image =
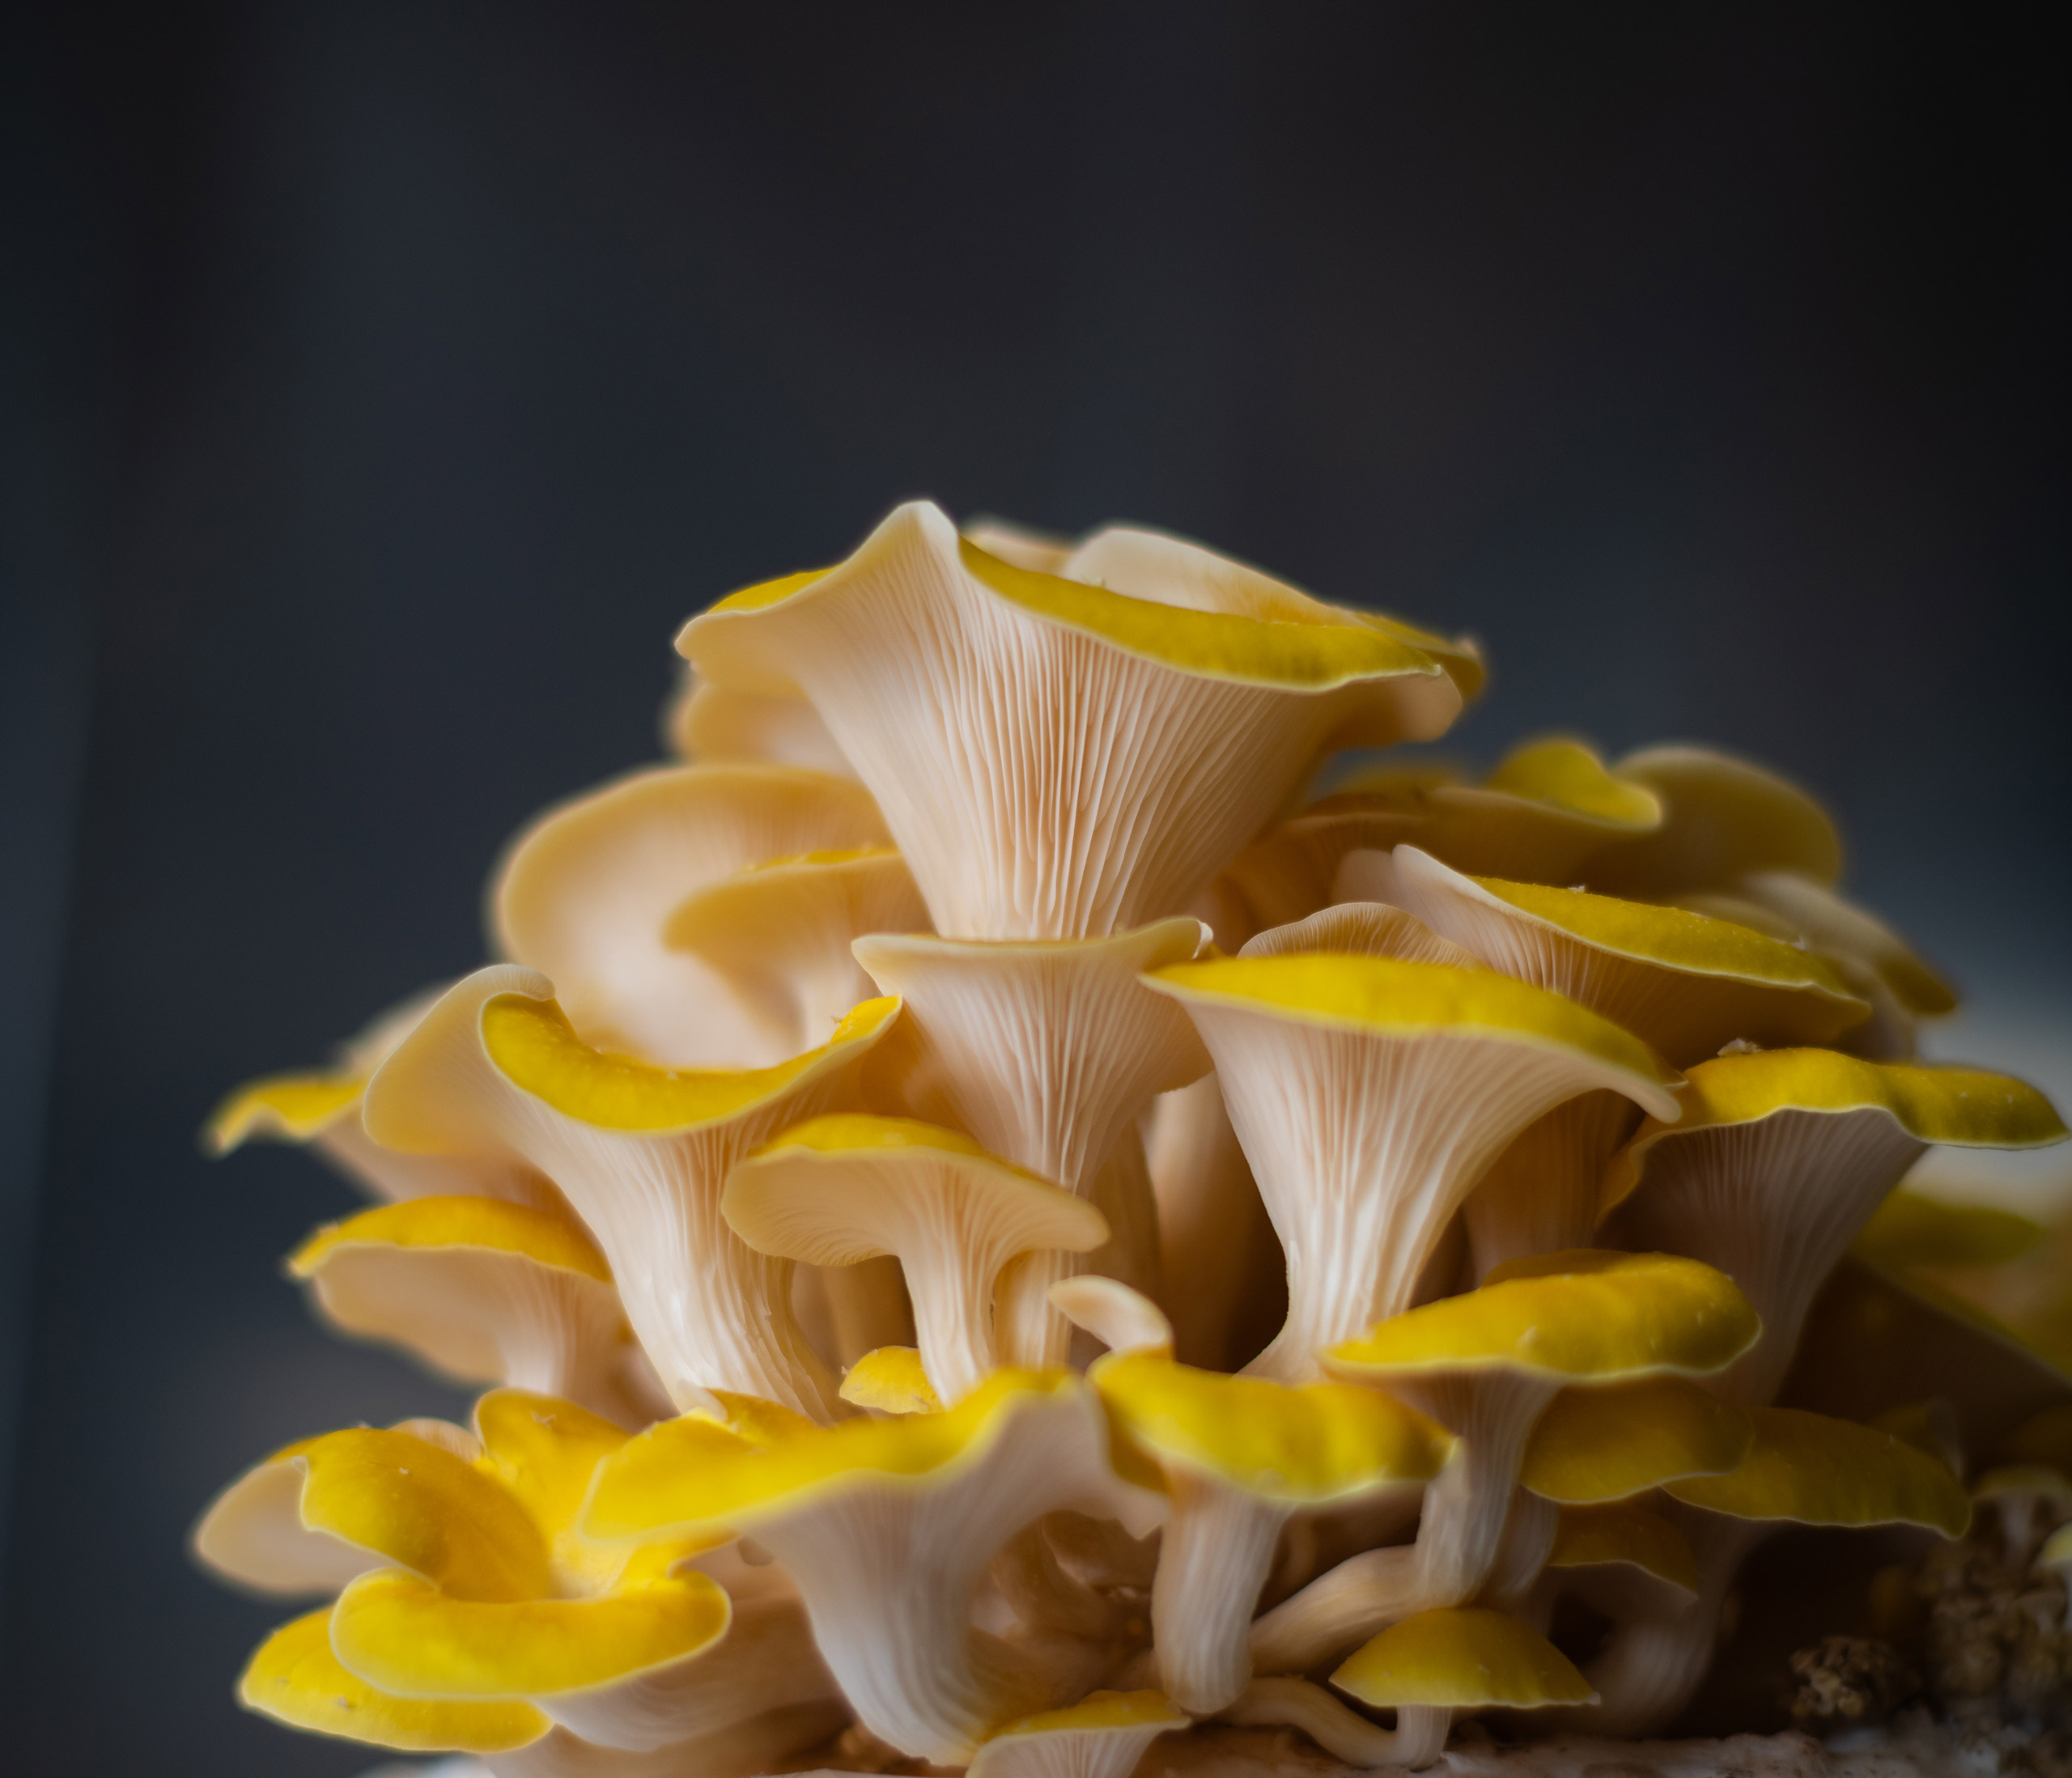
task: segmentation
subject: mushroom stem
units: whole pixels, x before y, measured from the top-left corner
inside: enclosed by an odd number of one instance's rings
[[[1395,1729],[1382,1729],[1311,1682],[1290,1677],[1255,1680],[1241,1697],[1219,1714],[1224,1721],[1245,1726],[1291,1726],[1303,1731],[1333,1757],[1362,1768],[1398,1767],[1416,1770],[1434,1762],[1441,1752],[1450,1726],[1452,1711],[1447,1707],[1402,1707]]]
[[[1463,1207],[1478,1281],[1504,1262],[1590,1245],[1599,1215],[1604,1166],[1639,1120],[1639,1110],[1620,1094],[1602,1089],[1583,1093],[1555,1107],[1526,1128],[1499,1156],[1467,1199]]]
[[[1369,1633],[1377,1621],[1373,1604],[1378,1598],[1391,1602],[1389,1619],[1407,1615],[1417,1608],[1412,1602],[1418,1570],[1416,1546],[1405,1544],[1371,1550],[1351,1556],[1253,1622],[1248,1638],[1255,1668],[1271,1671],[1302,1671]]]
[[[1208,1476],[1176,1469],[1169,1478],[1174,1509],[1162,1538],[1152,1603],[1154,1644],[1162,1688],[1182,1708],[1199,1715],[1220,1710],[1242,1691],[1252,1672],[1247,1640],[1253,1610],[1271,1571],[1276,1546],[1293,1509],[1232,1487]]]

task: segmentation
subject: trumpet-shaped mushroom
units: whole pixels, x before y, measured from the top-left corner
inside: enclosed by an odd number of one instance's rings
[[[888,848],[868,848],[856,851],[816,853],[745,868],[694,891],[670,912],[663,927],[662,940],[669,949],[694,956],[724,982],[764,1031],[775,1054],[789,1055],[820,1042],[850,1008],[873,991],[851,948],[854,940],[864,934],[925,929],[928,914],[902,859]]]
[[[1819,958],[1741,927],[1692,913],[1573,890],[1465,876],[1413,847],[1399,847],[1390,859],[1391,899],[1486,966],[1569,997],[1643,1039],[1676,1067],[1688,1067],[1737,1039],[1768,1046],[1828,1042],[1870,1013]],[[1625,1099],[1603,1092],[1566,1101],[1526,1131],[1496,1161],[1465,1207],[1479,1274],[1507,1259],[1586,1243],[1596,1224],[1603,1169],[1638,1115]]]
[[[2065,1127],[2044,1097],[2017,1080],[1968,1069],[1872,1063],[1823,1050],[1790,1049],[1723,1056],[1690,1070],[1680,1121],[1668,1126],[1651,1118],[1614,1158],[1606,1176],[1606,1201],[1618,1206],[1605,1228],[1620,1245],[1680,1252],[1718,1267],[1742,1284],[1764,1319],[1764,1339],[1719,1385],[1735,1402],[1761,1404],[1772,1399],[1790,1364],[1811,1299],[1854,1235],[1930,1143],[2005,1148],[2040,1146],[2064,1139]]]
[[[1437,1426],[1379,1392],[1327,1381],[1296,1385],[1200,1370],[1172,1360],[1169,1330],[1148,1303],[1131,1319],[1127,1301],[1111,1285],[1098,1301],[1087,1279],[1059,1286],[1064,1305],[1115,1348],[1089,1370],[1130,1461],[1154,1466],[1172,1501],[1153,1593],[1153,1632],[1161,1682],[1169,1695],[1196,1714],[1218,1712],[1238,1699],[1251,1676],[1246,1636],[1281,1533],[1297,1512],[1323,1509],[1395,1489],[1417,1489],[1441,1471],[1452,1442]]]
[[[1156,1496],[1135,1509],[1107,1466],[1106,1430],[1093,1394],[1070,1373],[1000,1371],[951,1410],[774,1433],[760,1441],[694,1415],[662,1424],[637,1436],[600,1470],[584,1526],[601,1540],[686,1537],[725,1526],[751,1536],[784,1564],[802,1594],[818,1647],[864,1725],[902,1750],[940,1763],[962,1764],[1001,1721],[1055,1704],[1054,1675],[1042,1655],[970,1626],[973,1599],[987,1564],[1015,1533],[1052,1511],[1085,1505],[1104,1517],[1128,1510],[1147,1530]]]
[[[1331,1683],[1371,1707],[1395,1708],[1397,1723],[1389,1763],[1417,1771],[1438,1759],[1456,1716],[1489,1708],[1531,1710],[1594,1699],[1590,1684],[1566,1657],[1522,1622],[1500,1612],[1468,1606],[1426,1610],[1381,1632],[1347,1659],[1331,1675]]]
[[[1661,1063],[1635,1038],[1571,1001],[1489,972],[1330,953],[1221,960],[1168,966],[1146,981],[1186,1006],[1215,1061],[1230,1116],[1287,1255],[1289,1315],[1280,1335],[1248,1370],[1284,1381],[1303,1381],[1320,1375],[1316,1354],[1408,1309],[1426,1262],[1477,1178],[1520,1131],[1561,1101],[1595,1088],[1612,1088],[1666,1118],[1676,1114]]]
[[[369,1211],[317,1230],[287,1261],[291,1275],[308,1283],[327,1316],[349,1332],[401,1344],[444,1373],[461,1381],[507,1385],[575,1401],[613,1419],[642,1422],[647,1418],[626,1395],[624,1378],[629,1330],[607,1265],[581,1229],[563,1217],[488,1198],[422,1198]]]
[[[1709,1267],[1661,1254],[1636,1255],[1580,1250],[1509,1263],[1479,1290],[1418,1307],[1326,1352],[1331,1373],[1391,1394],[1444,1424],[1459,1438],[1453,1460],[1426,1493],[1415,1545],[1356,1555],[1269,1612],[1253,1630],[1252,1653],[1263,1665],[1298,1670],[1393,1621],[1429,1608],[1471,1601],[1496,1576],[1508,1520],[1521,1513],[1528,1547],[1506,1564],[1503,1591],[1523,1591],[1537,1572],[1556,1516],[1517,1490],[1527,1444],[1541,1415],[1565,1390],[1613,1387],[1655,1377],[1709,1375],[1725,1369],[1756,1340],[1760,1325],[1731,1280]]]
[[[803,691],[874,796],[942,933],[962,938],[1064,939],[1103,936],[1182,910],[1277,809],[1322,749],[1437,736],[1458,712],[1462,695],[1437,656],[1365,615],[1220,581],[1193,609],[1161,585],[1136,597],[1011,566],[960,538],[940,510],[923,503],[900,507],[841,566],[733,593],[686,625],[677,646],[711,683],[768,695]]]
[[[1941,1462],[1887,1432],[1815,1414],[1759,1407],[1750,1411],[1756,1435],[1744,1461],[1729,1474],[1671,1482],[1665,1491],[1678,1505],[1670,1509],[1697,1559],[1700,1582],[1696,1598],[1636,1604],[1586,1671],[1603,1698],[1600,1707],[1577,1715],[1578,1725],[1614,1734],[1644,1733],[1680,1710],[1704,1677],[1729,1589],[1746,1555],[1778,1526],[1791,1523],[1848,1529],[1906,1523],[1957,1538],[1970,1522],[1970,1506],[1961,1483]]]
[[[525,1160],[553,1178],[573,1203],[610,1265],[630,1321],[664,1388],[679,1406],[702,1405],[712,1387],[758,1394],[817,1416],[834,1411],[834,1388],[790,1313],[791,1263],[754,1253],[727,1226],[719,1205],[727,1173],[739,1158],[789,1124],[847,1101],[856,1065],[898,1013],[896,1001],[873,999],[853,1010],[825,1046],[763,1070],[673,1071],[600,1053],[581,1041],[552,999],[550,984],[532,972],[502,966],[478,972],[453,989],[375,1076],[367,1089],[366,1119],[375,1139],[405,1152],[500,1152]]]
[[[1671,1481],[1733,1471],[1747,1456],[1755,1435],[1748,1415],[1698,1383],[1671,1374],[1611,1387],[1564,1389],[1540,1415],[1525,1449],[1519,1475],[1520,1485],[1548,1500],[1576,1509],[1626,1500]]]
[[[968,1131],[986,1149],[1080,1196],[1096,1199],[1103,1170],[1153,1096],[1187,1084],[1208,1071],[1208,1060],[1187,1019],[1164,997],[1144,991],[1140,972],[1196,955],[1205,934],[1199,922],[1182,917],[1105,939],[1007,944],[879,935],[857,940],[855,953],[881,989],[902,997],[906,1016],[872,1071],[915,1117]],[[1079,1269],[1073,1254],[1055,1248],[1032,1254],[1009,1268],[1000,1288],[997,1319],[1004,1361],[1023,1366],[1062,1361],[1070,1330],[1047,1303],[1049,1286]],[[1140,1164],[1119,1180],[1142,1194],[1145,1204],[1100,1203],[1111,1228],[1153,1242],[1150,1254],[1128,1256],[1131,1274],[1156,1273],[1156,1212]]]
[[[1130,1778],[1151,1743],[1164,1734],[1190,1727],[1190,1719],[1156,1691],[1116,1692],[1100,1690],[1070,1707],[1024,1718],[1000,1729],[981,1746],[967,1769],[967,1778]]]
[[[909,1119],[833,1114],[788,1129],[734,1168],[722,1199],[722,1212],[737,1234],[758,1251],[823,1267],[844,1267],[879,1254],[898,1258],[913,1304],[920,1359],[936,1398],[952,1404],[975,1390],[997,1365],[992,1317],[995,1279],[1017,1255],[1044,1250],[1087,1253],[1107,1238],[1106,1221],[1092,1204],[993,1155],[959,1133]]]
[[[491,893],[495,932],[507,957],[553,978],[571,1023],[590,1042],[660,1063],[711,1067],[774,1062],[783,1054],[701,957],[664,942],[672,914],[692,892],[744,869],[811,854],[886,846],[886,829],[868,793],[853,782],[793,768],[759,764],[657,767],[623,779],[550,812],[512,842]]]

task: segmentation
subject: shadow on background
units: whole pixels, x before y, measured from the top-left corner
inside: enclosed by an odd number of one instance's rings
[[[919,494],[1069,531],[1123,515],[1195,534],[1314,588],[1482,634],[1497,679],[1459,741],[1475,754],[1556,724],[1618,747],[1670,735],[1722,741],[1786,768],[1834,802],[1854,841],[1853,882],[1997,1004],[2050,1029],[2072,977],[2065,482],[2066,149],[2054,57],[2004,25],[1634,7],[1106,6],[1019,11],[550,6],[483,3],[55,11],[53,35],[1,56],[8,148],[4,770],[4,1373],[21,1390],[0,1687],[10,1771],[32,1774],[351,1772],[370,1758],[238,1715],[230,1680],[278,1608],[234,1598],[189,1569],[180,1540],[209,1493],[270,1446],[329,1425],[452,1408],[439,1385],[313,1327],[278,1258],[351,1195],[306,1157],[274,1149],[204,1163],[193,1131],[222,1089],[250,1073],[316,1060],[376,1009],[479,959],[478,884],[503,837],[536,807],[650,756],[677,621],[731,586],[838,556],[895,499]]]

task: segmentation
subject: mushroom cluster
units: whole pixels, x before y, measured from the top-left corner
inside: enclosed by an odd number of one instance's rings
[[[393,1749],[473,1755],[499,1778],[966,1769],[976,1778],[1122,1778],[1273,1736],[1356,1767],[1429,1765],[1462,1717],[1492,1712],[1501,1733],[1657,1731],[1704,1683],[1744,1559],[1784,1525],[1965,1531],[1971,1500],[1921,1407],[1951,1357],[1976,1440],[2072,1404],[2065,1377],[1996,1326],[1850,1248],[1927,1147],[2029,1148],[2066,1135],[2042,1096],[2006,1076],[1914,1060],[1913,1027],[1954,1000],[1899,937],[1841,894],[1835,829],[1804,793],[1755,766],[1690,746],[1604,759],[1573,738],[1530,743],[1479,780],[1371,753],[1441,735],[1484,680],[1475,645],[1310,596],[1191,543],[1115,527],[1072,543],[899,508],[846,562],[724,597],[681,633],[690,673],[666,727],[678,755],[545,814],[510,847],[490,894],[495,962],[380,1020],[330,1069],[246,1086],[210,1125],[219,1151],[258,1135],[310,1143],[381,1202],[313,1234],[287,1262],[325,1316],[482,1392],[472,1419],[333,1431],[272,1453],[215,1500],[195,1534],[201,1559],[244,1587],[322,1601],[258,1649],[239,1695],[283,1723]]]

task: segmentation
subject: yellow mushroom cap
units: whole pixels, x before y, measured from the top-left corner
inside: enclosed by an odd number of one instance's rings
[[[232,1091],[211,1115],[202,1133],[205,1148],[214,1155],[227,1154],[251,1139],[268,1138],[297,1142],[307,1140],[358,1106],[367,1080],[363,1070],[346,1069],[280,1073],[252,1080]]]
[[[1852,1251],[1861,1259],[1886,1270],[1904,1271],[1921,1267],[2000,1265],[2023,1256],[2040,1243],[2044,1233],[2040,1225],[2015,1213],[1984,1204],[1953,1204],[1901,1189],[1888,1196],[1852,1242]]]
[[[1698,1560],[1684,1534],[1667,1518],[1638,1504],[1628,1502],[1563,1509],[1546,1567],[1557,1570],[1621,1564],[1633,1566],[1694,1596],[1699,1592],[1702,1581]]]
[[[393,1695],[363,1681],[338,1662],[330,1641],[331,1608],[326,1606],[278,1628],[257,1649],[238,1683],[238,1697],[245,1707],[295,1727],[404,1751],[493,1754],[527,1746],[553,1727],[546,1714],[523,1700],[430,1700]]]
[[[1372,1390],[1328,1382],[1295,1385],[1199,1370],[1155,1352],[1137,1352],[1099,1360],[1089,1374],[1109,1411],[1133,1444],[1162,1464],[1204,1474],[1260,1498],[1296,1506],[1318,1505],[1361,1494],[1391,1483],[1420,1483],[1437,1474],[1453,1446],[1451,1436],[1426,1417]]]
[[[1671,1482],[1666,1491],[1687,1504],[1734,1517],[1838,1526],[1907,1523],[1932,1528],[1952,1538],[1961,1535],[1970,1522],[1971,1509],[1963,1486],[1944,1465],[1893,1435],[1850,1422],[1797,1410],[1758,1407],[1749,1410],[1756,1438],[1741,1464],[1730,1474]]]
[[[1659,824],[1662,812],[1660,797],[1638,781],[1612,773],[1590,745],[1573,736],[1554,735],[1529,740],[1513,749],[1484,778],[1484,789],[1548,804],[1615,829],[1646,832]]]
[[[518,1256],[541,1265],[572,1271],[609,1286],[612,1280],[609,1267],[584,1232],[563,1216],[507,1201],[465,1196],[423,1198],[378,1207],[316,1229],[290,1258],[287,1267],[298,1278],[316,1276],[342,1250],[362,1246],[410,1250],[483,1249]]]
[[[880,1420],[858,1418],[761,1444],[697,1415],[664,1421],[635,1436],[600,1470],[584,1523],[585,1534],[605,1542],[694,1533],[721,1526],[749,1531],[762,1519],[788,1513],[805,1503],[864,1485],[925,1489],[979,1462],[1013,1410],[1027,1400],[1061,1399],[1083,1386],[1069,1372],[1032,1373],[1004,1369],[948,1411]]]
[[[1504,1263],[1480,1289],[1417,1307],[1328,1351],[1324,1361],[1336,1373],[1362,1379],[1500,1369],[1565,1382],[1585,1379],[1610,1384],[1657,1373],[1709,1374],[1727,1366],[1759,1337],[1760,1322],[1734,1281],[1712,1267],[1678,1256],[1577,1250]]]
[[[845,1375],[840,1391],[842,1398],[854,1405],[879,1412],[901,1415],[940,1411],[945,1405],[928,1379],[918,1349],[906,1346],[877,1348],[861,1356]]]
[[[1688,1379],[1668,1375],[1605,1388],[1565,1389],[1541,1415],[1523,1454],[1520,1484],[1545,1499],[1578,1505],[1624,1500],[1672,1480],[1730,1473],[1746,1458],[1756,1435],[1746,1413]]]
[[[1543,1637],[1511,1615],[1479,1607],[1449,1607],[1420,1612],[1380,1632],[1347,1659],[1331,1675],[1332,1684],[1371,1706],[1463,1709],[1501,1707],[1522,1708],[1594,1701],[1596,1694],[1570,1661]]]
[[[2044,1542],[2034,1560],[2036,1565],[2053,1568],[2064,1573],[2072,1569],[2072,1523],[2057,1527]]]

